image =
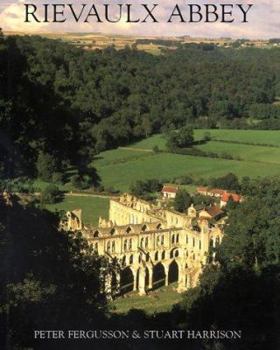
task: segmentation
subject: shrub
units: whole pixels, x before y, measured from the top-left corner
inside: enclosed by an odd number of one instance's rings
[[[73,175],[70,180],[71,185],[75,188],[78,189],[82,190],[90,188],[92,185],[92,180],[91,176],[86,174],[87,175],[80,175],[76,174],[78,175]]]
[[[156,144],[153,148],[153,152],[155,153],[159,153],[160,151],[158,146]]]
[[[240,190],[240,186],[238,178],[235,174],[231,173],[229,173],[224,176],[217,178],[211,180],[211,186],[228,190],[238,191]]]
[[[54,172],[52,176],[52,181],[55,183],[61,183],[59,184],[63,183],[63,173],[59,172]]]
[[[118,194],[120,191],[111,186],[107,187],[104,189],[105,192],[113,194]]]
[[[174,182],[180,185],[186,185],[193,184],[194,180],[190,176],[186,175],[187,176],[183,176],[175,179]]]
[[[191,205],[192,201],[190,194],[187,191],[183,190],[179,190],[177,194],[174,201],[174,209],[180,212],[183,212]]]
[[[143,181],[141,180],[137,180],[130,188],[131,193],[137,196],[146,196],[149,194],[160,191],[162,187],[162,181],[161,181],[157,179],[151,179]]]
[[[38,177],[45,181],[51,181],[53,173],[56,171],[56,161],[53,155],[46,153],[40,152],[38,156],[36,165]]]
[[[63,198],[62,192],[59,189],[56,185],[52,184],[50,184],[42,191],[41,196],[41,203],[44,204],[53,204],[58,202],[62,200]]]
[[[176,150],[182,148],[189,147],[193,144],[194,140],[194,136],[192,127],[186,126],[177,131],[171,131],[171,132],[167,134],[167,148],[170,150],[168,151],[175,152],[176,154]]]

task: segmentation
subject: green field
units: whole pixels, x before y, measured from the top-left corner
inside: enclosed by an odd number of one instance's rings
[[[275,147],[255,146],[242,144],[228,143],[213,141],[211,141],[206,144],[200,145],[196,147],[204,151],[213,152],[220,154],[227,153],[235,157],[238,157],[243,160],[249,161],[260,162],[273,163],[280,164],[280,147]]]
[[[88,224],[97,225],[99,216],[101,216],[104,218],[108,218],[109,208],[109,198],[103,198],[88,196],[73,196],[69,195],[64,198],[63,202],[51,205],[47,205],[47,209],[52,211],[59,210],[67,210],[82,209],[82,218],[84,223]]]
[[[134,293],[128,294],[123,297],[118,298],[111,303],[112,312],[124,314],[133,309],[140,309],[145,311],[146,313],[151,314],[158,312],[163,312],[170,311],[175,303],[179,303],[182,299],[182,294],[177,293],[176,289],[175,284],[153,291],[146,296],[140,296]]]
[[[209,130],[205,129],[201,129],[199,130],[195,130],[195,139],[201,139],[206,132],[210,132],[212,139],[229,141],[238,142],[264,144],[268,144],[278,146],[280,147],[280,132],[277,130],[241,130],[219,129],[213,129]]]
[[[163,134],[157,134],[150,137],[133,144],[128,147],[130,147],[138,149],[151,149],[155,146],[156,146],[161,150],[166,150],[166,140]]]
[[[212,140],[222,140],[227,141],[260,144],[277,146],[280,147],[280,132],[277,130],[240,130],[218,129],[200,129],[194,131],[195,140],[201,140],[206,132],[210,133]],[[162,134],[157,134],[148,138],[136,143],[132,144],[130,147],[136,148],[151,149],[155,146],[157,146],[162,150],[166,150],[166,140]]]
[[[116,150],[111,150],[103,152],[97,156],[96,157],[94,161],[94,165],[99,164],[101,167],[110,165],[115,164],[119,164],[126,163],[132,160],[140,159],[148,157],[149,155],[153,155],[153,153],[151,152],[136,151],[138,150],[133,151],[125,149],[119,148]]]
[[[137,180],[142,180],[156,178],[168,181],[173,178],[185,175],[189,175],[197,177],[204,177],[204,178],[221,176],[229,172],[233,172],[239,176],[251,176],[255,177],[260,176],[280,174],[280,164],[273,164],[254,162],[240,161],[188,156],[166,153],[161,153],[138,160],[132,160],[126,163],[116,164],[101,166],[96,162],[95,165],[105,187],[114,187],[122,191],[127,191],[131,185]]]
[[[187,175],[203,178],[222,176],[229,172],[233,172],[240,177],[245,176],[256,177],[261,176],[280,175],[280,131],[231,130],[195,130],[195,140],[201,139],[206,132],[210,132],[212,139],[209,143],[196,146],[202,150],[220,154],[225,153],[232,155],[233,158],[242,160],[232,160],[203,157],[199,157],[167,153],[157,153],[147,152],[157,145],[160,150],[166,150],[164,135],[154,135],[146,139],[128,146],[126,149],[123,148],[104,152],[100,154],[94,163],[105,187],[113,187],[121,191],[127,191],[136,180],[142,180],[156,178],[169,181],[176,177]],[[233,142],[238,142],[275,145],[275,147],[271,147],[255,145],[238,144]],[[227,142],[214,141],[217,140],[226,140]]]

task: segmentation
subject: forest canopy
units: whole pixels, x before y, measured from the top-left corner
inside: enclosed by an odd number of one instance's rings
[[[110,47],[103,50],[87,51],[79,49],[58,40],[45,39],[38,36],[15,36],[5,37],[0,34],[0,97],[1,163],[0,169],[2,176],[36,175],[39,154],[52,157],[56,172],[68,164],[85,167],[97,153],[148,136],[153,133],[189,126],[218,127],[224,121],[234,126],[236,121],[251,118],[257,119],[256,127],[280,125],[278,107],[270,107],[280,95],[280,87],[279,48],[266,49],[246,48],[237,49],[200,45],[184,45],[173,51],[165,51],[159,56],[152,55],[133,48],[127,48],[120,50]]]

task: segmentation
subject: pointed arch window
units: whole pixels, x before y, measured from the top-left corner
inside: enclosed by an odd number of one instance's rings
[[[145,246],[147,249],[148,245],[149,240],[147,236],[145,239]]]

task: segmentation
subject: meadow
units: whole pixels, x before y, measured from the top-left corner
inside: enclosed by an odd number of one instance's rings
[[[250,162],[252,161],[256,162],[271,163],[280,164],[280,147],[275,147],[257,146],[241,144],[229,143],[219,142],[215,141],[211,141],[204,144],[196,147],[202,150],[209,152],[214,152],[221,155],[226,152],[234,157],[238,157],[239,158]]]
[[[267,145],[271,145],[280,147],[280,132],[277,130],[242,130],[220,129],[213,129],[209,130],[205,129],[201,129],[199,130],[195,130],[195,139],[201,139],[206,132],[210,133],[212,140],[219,140],[237,142],[260,144]]]
[[[82,209],[82,219],[85,224],[90,224],[96,226],[98,223],[98,219],[100,215],[104,218],[108,218],[109,210],[109,199],[107,198],[94,197],[89,195],[66,195],[62,202],[50,205],[46,205],[46,208],[51,211],[62,210],[68,211],[66,210]]]
[[[182,294],[179,294],[176,290],[176,283],[165,287],[155,290],[144,296],[140,296],[136,294],[132,293],[128,294],[123,297],[119,297],[110,304],[112,312],[120,314],[126,314],[129,310],[134,309],[139,309],[144,310],[147,314],[151,314],[161,312],[166,312],[171,311],[174,304],[179,303],[182,299]]]
[[[233,172],[240,177],[247,176],[254,177],[280,175],[280,131],[231,130],[208,130],[195,130],[195,140],[201,140],[206,132],[210,133],[211,137],[211,141],[203,144],[195,146],[204,151],[213,152],[221,155],[226,153],[232,156],[234,160],[174,154],[166,152],[166,141],[163,135],[158,134],[130,145],[128,147],[102,152],[94,162],[94,164],[100,176],[105,187],[113,187],[121,191],[127,191],[136,180],[142,180],[156,178],[169,181],[176,177],[188,175],[198,178],[218,177],[224,175],[229,172]],[[149,152],[156,146],[164,152],[157,153]],[[245,143],[254,143],[258,145],[249,145]],[[273,147],[264,146],[268,144]]]
[[[212,142],[217,140],[235,143],[235,142],[247,144],[268,145],[280,147],[280,132],[277,130],[242,130],[220,129],[198,129],[194,131],[194,136],[197,141],[202,139],[206,133],[210,134]],[[166,142],[165,138],[163,134],[157,134],[145,139],[140,141],[129,146],[135,148],[151,149],[155,146],[158,146],[160,150],[166,150]]]

